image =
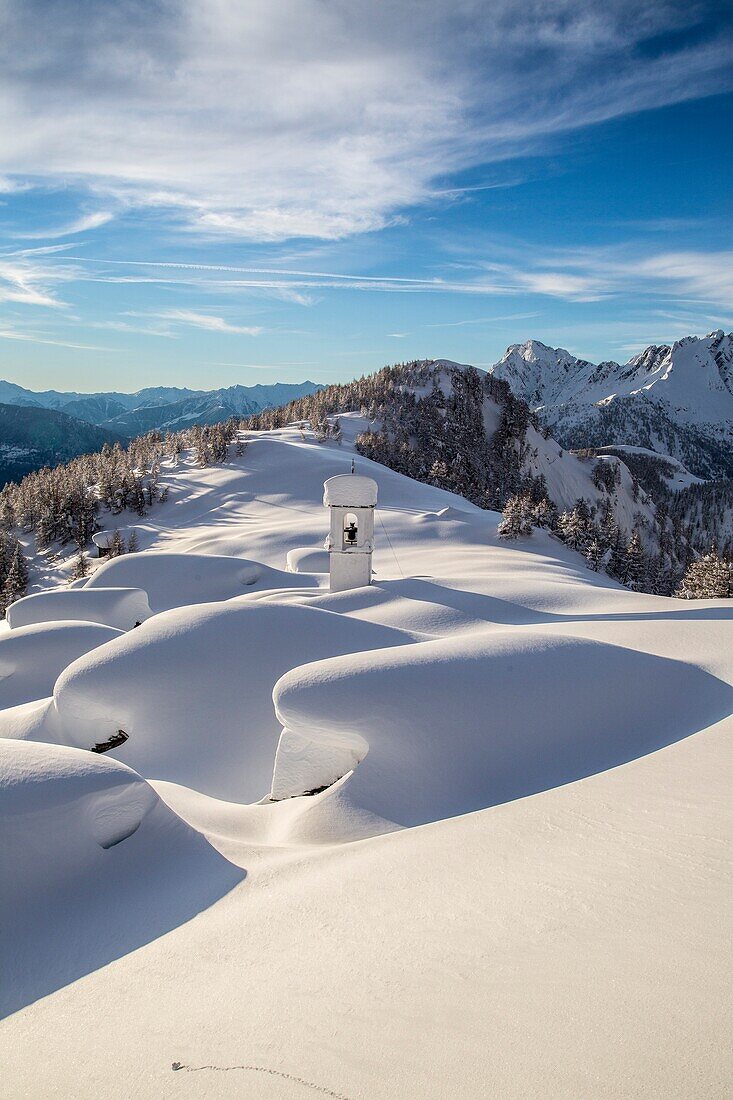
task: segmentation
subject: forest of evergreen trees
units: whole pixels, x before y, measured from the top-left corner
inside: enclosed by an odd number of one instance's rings
[[[71,544],[78,550],[71,579],[83,578],[88,571],[87,550],[96,531],[109,524],[100,522],[102,517],[117,516],[126,510],[143,517],[149,508],[166,499],[168,489],[159,487],[160,462],[165,457],[177,461],[183,450],[190,450],[195,461],[202,466],[226,461],[230,444],[235,438],[239,422],[231,420],[218,425],[193,427],[181,432],[162,435],[155,430],[131,442],[127,448],[105,445],[100,452],[81,456],[54,468],[44,468],[27,475],[18,483],[8,483],[0,492],[0,617],[4,616],[6,607],[26,593],[28,578],[27,564],[18,535],[31,535],[37,552],[46,553]],[[110,548],[113,555],[136,549],[135,540],[125,545],[119,535]]]

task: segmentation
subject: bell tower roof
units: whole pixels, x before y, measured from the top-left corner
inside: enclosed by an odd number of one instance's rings
[[[374,480],[364,476],[352,474],[341,474],[325,480],[323,502],[327,506],[333,506],[372,507],[376,506],[378,486]]]

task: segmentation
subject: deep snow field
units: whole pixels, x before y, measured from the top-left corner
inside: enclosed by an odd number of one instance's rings
[[[2,907],[2,1095],[13,1098],[211,1096],[385,1100],[505,1097],[723,1097],[731,1083],[731,735],[733,731],[733,606],[727,601],[688,602],[628,592],[545,532],[509,544],[496,537],[498,515],[357,457],[357,469],[379,485],[373,586],[331,595],[321,550],[328,527],[322,482],[350,469],[358,417],[344,417],[344,445],[320,444],[298,427],[250,436],[247,452],[224,467],[163,467],[171,497],[135,523],[142,552],[102,563],[85,585],[48,590],[17,605],[0,637],[0,803]],[[120,732],[128,739],[103,755],[87,751]]]

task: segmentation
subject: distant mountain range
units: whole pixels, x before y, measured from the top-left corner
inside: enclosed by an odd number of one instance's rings
[[[150,387],[131,393],[115,392],[83,393],[53,391],[33,391],[8,381],[0,381],[0,402],[12,405],[37,407],[61,411],[80,420],[132,437],[152,429],[181,429],[197,423],[208,424],[223,420],[233,415],[246,416],[266,408],[275,407],[314,392],[321,387],[310,380],[299,384],[276,383],[271,385],[235,386],[208,391],[173,387]]]
[[[733,478],[733,335],[718,330],[705,337],[687,337],[671,345],[652,345],[623,365],[611,361],[596,365],[535,340],[510,346],[501,360],[488,370],[497,378],[505,380],[516,395],[524,399],[561,444],[569,448],[629,445],[648,449],[677,459],[696,475],[705,478]]]
[[[151,387],[132,393],[115,392],[83,393],[53,391],[33,391],[11,382],[0,380],[0,485],[46,465],[53,465],[80,454],[99,450],[105,442],[127,441],[150,430],[180,430],[196,424],[214,424],[234,416],[244,417],[315,392],[321,386],[311,381],[296,384],[276,383],[271,385],[235,386],[209,391],[170,387]]]

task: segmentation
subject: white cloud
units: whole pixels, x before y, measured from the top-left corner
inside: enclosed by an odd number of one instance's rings
[[[664,253],[640,261],[638,269],[640,274],[662,286],[672,288],[675,294],[721,305],[727,309],[733,309],[733,251],[707,252],[688,251]]]
[[[605,281],[592,274],[581,276],[554,271],[535,272],[515,271],[514,278],[531,293],[575,301],[595,301],[606,296]]]
[[[7,176],[0,174],[0,194],[13,194],[22,191],[30,190],[30,184],[23,181],[12,179]]]
[[[79,350],[108,352],[118,350],[113,348],[65,341],[56,339],[37,333],[22,332],[12,329],[0,329],[0,339],[35,343]]]
[[[231,324],[221,317],[189,310],[175,309],[155,314],[154,316],[162,320],[176,324],[203,329],[207,331],[218,333],[254,336],[261,334],[263,330],[260,326],[243,326]]]
[[[383,227],[413,205],[431,200],[445,174],[535,149],[546,135],[731,87],[726,29],[683,37],[715,12],[712,1],[657,0],[640,4],[625,0],[419,0],[276,0],[168,0],[164,3],[79,4],[78,0],[55,0],[53,33],[49,33],[45,0],[6,0],[0,7],[0,147],[7,177],[83,184],[109,201],[167,209],[181,225],[201,235],[267,241],[306,236],[334,239]],[[660,47],[661,35],[675,30],[682,45]]]
[[[69,282],[74,278],[76,273],[66,265],[53,265],[39,260],[31,254],[12,253],[0,256],[0,303],[6,302],[25,305],[58,308],[64,304],[56,295],[54,288],[57,284]]]
[[[610,248],[557,249],[544,255],[522,248],[513,262],[482,264],[495,277],[500,276],[506,284],[535,294],[579,302],[592,302],[613,296],[638,295],[651,298],[664,297],[685,298],[714,307],[733,308],[733,251],[700,251],[644,253],[638,241]]]
[[[105,225],[113,219],[114,215],[108,211],[99,211],[91,214],[84,215],[72,222],[60,227],[23,233],[15,235],[27,239],[54,239],[83,233]]]

